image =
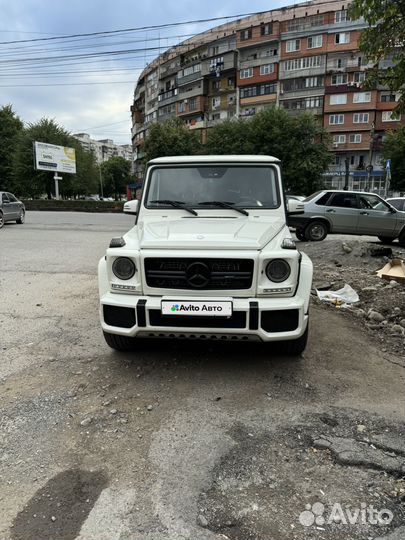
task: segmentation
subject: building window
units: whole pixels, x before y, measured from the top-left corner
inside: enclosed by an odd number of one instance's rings
[[[220,113],[212,113],[211,118],[211,120],[216,121],[216,120],[220,120]]]
[[[235,103],[235,96],[236,98],[235,94],[229,94],[227,99],[228,105],[231,105]]]
[[[394,94],[388,93],[384,93],[386,94],[381,94],[380,101],[383,102],[396,102],[397,100],[397,96]]]
[[[181,75],[183,77],[196,73],[200,71],[201,71],[201,64],[195,64],[195,65],[188,67],[182,70]]]
[[[371,92],[361,92],[353,94],[353,103],[366,103],[371,101]]]
[[[260,95],[266,95],[274,93],[276,93],[277,84],[265,84],[260,86]]]
[[[297,59],[285,61],[283,64],[285,71],[289,71],[305,69],[309,68],[318,67],[321,65],[321,56],[314,56],[310,57],[298,58]]]
[[[369,121],[369,113],[355,113],[353,116],[353,123],[368,123]]]
[[[218,81],[213,81],[213,90],[220,90],[221,81],[220,81],[216,80]]]
[[[261,36],[269,35],[273,33],[273,27],[272,23],[268,23],[266,24],[262,24],[261,27]]]
[[[308,41],[307,48],[310,49],[322,47],[323,41],[323,36],[321,35],[316,35],[318,36],[314,36],[308,37]]]
[[[252,29],[248,29],[246,30],[242,30],[240,33],[240,37],[241,41],[243,41],[248,40],[252,38]]]
[[[192,111],[197,110],[197,98],[193,98],[189,100],[189,111]]]
[[[347,65],[347,59],[345,58],[338,58],[333,61],[333,67],[337,69],[341,69],[346,67]]]
[[[347,10],[343,10],[335,12],[335,23],[343,22],[348,21],[350,20],[348,14]]]
[[[186,104],[183,100],[183,102],[179,102],[178,105],[178,112],[180,113],[185,112],[186,108]]]
[[[305,78],[305,88],[319,87],[323,86],[323,77],[309,77]]]
[[[349,137],[349,142],[351,143],[355,143],[357,144],[362,142],[362,134],[350,134]]]
[[[339,34],[335,34],[335,44],[346,44],[350,42],[350,33],[337,33]]]
[[[394,117],[393,111],[383,111],[382,116],[382,122],[389,122],[398,121],[401,119],[401,115],[395,116]]]
[[[253,97],[257,95],[257,88],[256,86],[252,86],[252,87],[241,88],[240,91],[240,97],[242,98],[246,98]]]
[[[240,79],[245,79],[253,77],[253,68],[245,68],[247,69],[242,69],[240,72]]]
[[[299,51],[300,49],[300,44],[301,40],[299,39],[293,39],[295,40],[290,40],[286,42],[286,52],[292,52]]]
[[[270,74],[274,72],[274,64],[268,64],[260,66],[260,75],[266,75]]]
[[[335,95],[331,95],[330,98],[330,105],[342,105],[347,103],[347,94],[337,94]]]
[[[228,86],[230,88],[234,88],[235,84],[235,79],[233,78],[228,78],[228,82],[227,80]]]
[[[215,109],[219,107],[220,107],[220,97],[215,97],[213,98],[212,99],[212,108]]]
[[[354,75],[353,81],[357,83],[361,83],[365,81],[366,75],[366,73],[364,72],[355,72]]]
[[[348,79],[348,75],[345,73],[340,73],[342,74],[338,74],[332,75],[331,81],[332,85],[342,85],[347,84]]]
[[[342,144],[346,143],[346,135],[344,134],[333,135],[333,143],[336,144]]]
[[[344,114],[337,114],[333,115],[329,115],[329,124],[331,125],[344,124]]]

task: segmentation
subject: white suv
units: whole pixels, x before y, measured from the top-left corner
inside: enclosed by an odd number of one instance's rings
[[[114,238],[99,264],[100,318],[107,345],[118,350],[131,350],[138,338],[155,337],[244,340],[256,340],[266,342],[282,342],[282,349],[289,354],[299,354],[305,349],[308,333],[308,314],[313,265],[306,255],[297,250],[286,223],[285,202],[278,159],[268,156],[202,156],[157,158],[148,163],[141,201],[125,202],[124,212],[136,214],[135,226],[121,238]]]

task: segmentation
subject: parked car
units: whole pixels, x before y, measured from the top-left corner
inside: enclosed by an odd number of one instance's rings
[[[272,350],[275,342],[289,355],[299,355],[305,348],[308,334],[309,302],[312,279],[312,264],[307,255],[298,251],[287,226],[279,159],[269,156],[227,155],[211,156],[182,156],[158,158],[148,162],[142,199],[124,202],[124,212],[136,215],[135,226],[122,237],[113,238],[106,253],[99,261],[100,318],[107,344],[118,351],[134,348],[138,339],[152,337],[257,341],[269,343]]]
[[[23,224],[25,220],[25,207],[23,203],[19,200],[12,194],[8,192],[0,192],[0,228],[2,228],[5,222],[14,221],[19,224]]]
[[[398,197],[394,198],[390,198],[386,199],[392,206],[398,210],[403,211],[405,211],[405,197]]]
[[[289,216],[288,225],[296,228],[296,235],[299,240],[321,241],[329,234],[334,233],[377,236],[383,243],[389,243],[398,238],[401,245],[405,247],[405,214],[397,210],[390,204],[376,194],[350,191],[343,191],[325,190],[314,193],[303,202],[303,211],[299,214]]]

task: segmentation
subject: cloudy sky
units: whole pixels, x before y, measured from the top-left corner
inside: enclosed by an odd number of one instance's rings
[[[86,132],[97,139],[110,138],[120,144],[130,143],[130,108],[135,83],[142,68],[169,45],[173,45],[189,36],[226,21],[184,24],[165,28],[142,30],[99,36],[76,37],[60,40],[58,36],[129,29],[264,11],[293,3],[286,0],[221,0],[206,0],[202,2],[188,2],[184,0],[68,0],[0,0],[0,106],[11,103],[23,122],[34,122],[45,116],[53,119],[72,132]],[[112,55],[110,51],[130,51],[126,53]]]

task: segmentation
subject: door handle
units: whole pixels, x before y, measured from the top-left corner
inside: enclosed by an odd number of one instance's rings
[[[363,211],[359,213],[362,215],[368,215],[370,214],[366,211]]]
[[[327,209],[326,212],[331,213],[335,213],[335,210],[333,209]]]

